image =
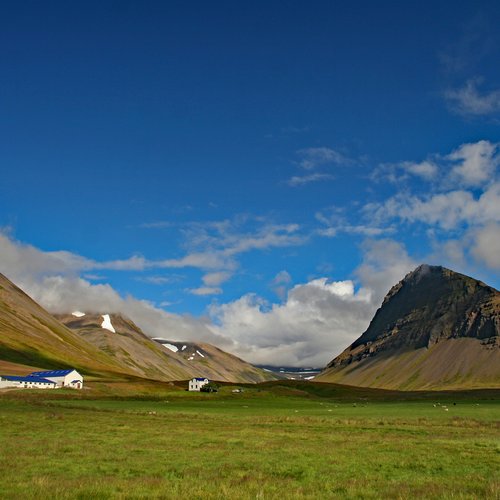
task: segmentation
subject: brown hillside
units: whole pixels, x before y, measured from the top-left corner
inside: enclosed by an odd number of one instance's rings
[[[115,333],[103,327],[104,316],[99,314],[86,314],[78,318],[72,314],[55,316],[63,323],[84,339],[117,360],[139,376],[163,381],[181,380],[201,376],[220,381],[235,382],[258,382],[275,379],[275,376],[209,344],[161,340],[155,341],[149,337],[132,321],[118,314],[108,315]]]
[[[33,368],[54,369],[68,367],[74,367],[85,373],[108,374],[129,374],[128,370],[122,366],[115,360],[86,341],[64,326],[4,276],[0,273],[0,366],[5,373],[25,373]]]

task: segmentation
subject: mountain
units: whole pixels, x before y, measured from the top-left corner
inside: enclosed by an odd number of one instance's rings
[[[267,370],[250,364],[235,356],[224,351],[210,344],[197,342],[183,342],[173,341],[161,338],[154,338],[153,340],[161,345],[163,349],[171,352],[176,359],[183,359],[190,368],[194,376],[200,374],[205,374],[210,378],[218,380],[236,381],[235,374],[239,381],[258,382],[278,380],[282,377]]]
[[[131,373],[116,360],[87,342],[72,331],[64,326],[3,275],[0,275],[0,373],[23,374],[36,368],[53,369],[69,367],[74,367],[86,374],[96,374],[103,375],[116,374],[127,375]]]
[[[133,376],[164,381],[189,379],[194,376],[206,376],[215,380],[235,382],[257,382],[276,379],[277,377],[213,346],[206,344],[185,343],[189,348],[181,355],[146,336],[132,321],[119,315],[84,314],[77,312],[66,315],[52,315],[44,309],[4,276],[0,273],[0,374],[23,374],[39,369],[52,369],[75,367],[84,374],[102,377],[129,377]]]
[[[202,375],[218,381],[239,382],[258,382],[277,379],[277,377],[209,344],[171,341],[166,339],[153,339],[147,336],[135,323],[119,314],[92,314],[76,311],[65,315],[56,315],[57,319],[84,339],[117,360],[139,376],[160,380],[180,380]]]
[[[365,332],[350,346],[332,361],[315,380],[360,386],[407,390],[500,387],[500,292],[482,282],[439,266],[421,265],[390,290]]]

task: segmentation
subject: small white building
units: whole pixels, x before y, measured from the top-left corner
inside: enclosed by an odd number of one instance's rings
[[[210,382],[209,379],[205,378],[194,378],[189,381],[189,391],[200,391],[202,387]]]
[[[79,389],[83,389],[83,377],[73,368],[68,370],[58,370],[34,372],[26,376],[12,376],[8,375],[0,376],[0,389],[5,388],[27,388],[32,389],[36,388],[45,389],[53,389],[61,387],[65,387]]]
[[[58,370],[46,371],[34,372],[29,375],[29,377],[41,377],[49,380],[56,383],[57,387],[66,387],[79,389],[83,388],[83,377],[74,369],[69,369],[67,370]]]

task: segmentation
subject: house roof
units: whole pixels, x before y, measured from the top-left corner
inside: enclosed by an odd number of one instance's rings
[[[63,377],[76,370],[73,369],[70,369],[66,370],[58,370],[33,372],[28,376],[35,377]]]
[[[205,377],[198,377],[194,378],[194,380],[200,381],[209,380]]]
[[[3,379],[11,381],[28,382],[32,383],[36,382],[41,383],[55,384],[56,383],[52,381],[44,378],[30,375],[28,376],[16,376],[2,375]]]

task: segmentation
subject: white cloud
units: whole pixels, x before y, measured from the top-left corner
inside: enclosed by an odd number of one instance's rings
[[[94,262],[92,269],[103,269],[116,270],[120,271],[143,270],[149,267],[156,267],[156,263],[148,261],[143,257],[141,256],[133,256],[128,259],[120,260],[109,261],[100,263]]]
[[[363,208],[365,216],[381,224],[385,221],[396,219],[413,223],[421,222],[431,226],[436,226],[444,230],[453,230],[461,224],[473,225],[484,224],[491,222],[500,221],[500,183],[494,183],[477,198],[470,191],[452,191],[421,197],[413,195],[399,194],[387,200],[381,204],[368,204]]]
[[[368,324],[373,308],[364,293],[356,293],[352,281],[330,282],[325,277],[302,285],[297,285],[289,291],[285,304],[268,304],[257,296],[249,294],[231,303],[211,306],[211,314],[214,324],[211,328],[218,335],[232,338],[235,342],[235,351],[244,358],[254,363],[305,366],[323,366],[361,334]]]
[[[400,164],[401,168],[407,172],[416,176],[421,177],[427,180],[431,179],[437,174],[438,170],[437,165],[433,162],[429,160],[427,160],[420,162],[404,162]]]
[[[271,283],[271,288],[282,301],[285,298],[289,287],[292,281],[292,277],[286,270],[282,270],[275,276]]]
[[[139,281],[155,285],[162,285],[174,283],[182,280],[184,278],[180,275],[171,275],[167,276],[159,275],[152,275],[150,276],[141,276],[135,279]]]
[[[44,252],[30,245],[26,245],[15,241],[4,234],[0,234],[0,271],[49,311],[55,313],[65,313],[69,311],[80,310],[105,314],[120,313],[130,318],[150,336],[160,336],[174,340],[198,340],[212,342],[224,348],[232,345],[231,339],[217,337],[212,330],[208,329],[203,320],[169,313],[154,307],[151,303],[130,297],[123,298],[108,284],[93,284],[77,276],[81,270],[94,267],[94,262],[69,252]]]
[[[499,155],[497,155],[498,144],[494,144],[488,141],[482,140],[480,142],[464,144],[450,154],[446,157],[455,163],[451,171],[451,179],[457,179],[458,182],[466,186],[475,187],[482,186],[488,183],[492,178],[499,163]]]
[[[208,287],[204,286],[206,287],[200,287],[193,289],[188,290],[190,294],[201,296],[218,295],[222,293],[222,289],[218,287]]]
[[[300,157],[299,166],[306,170],[312,170],[319,166],[327,164],[340,164],[349,163],[350,160],[340,153],[328,147],[313,147],[302,149],[297,151],[298,156]]]
[[[481,92],[477,87],[484,81],[478,77],[467,81],[463,87],[456,89],[450,89],[445,92],[444,96],[450,106],[451,110],[459,114],[472,116],[491,115],[500,112],[500,89],[493,89],[489,91],[485,91]]]
[[[473,232],[473,239],[472,252],[475,258],[480,262],[484,262],[492,269],[500,270],[500,224],[496,223],[491,223]]]
[[[409,256],[403,244],[390,239],[384,239],[380,240],[368,240],[364,242],[363,247],[364,258],[362,264],[357,268],[356,273],[361,282],[373,305],[380,306],[383,298],[390,288],[404,277],[409,272],[416,267],[419,263]]]
[[[180,268],[191,267],[205,269],[232,268],[236,265],[234,262],[227,259],[219,253],[201,252],[194,252],[177,259],[167,259],[156,262],[156,267],[167,268]]]
[[[51,253],[18,243],[4,236],[0,250],[0,270],[10,278],[43,306],[53,312],[66,312],[76,310],[105,314],[120,313],[132,319],[147,335],[175,340],[193,340],[210,342],[251,362],[281,365],[306,365],[323,366],[361,334],[367,326],[382,297],[393,283],[402,277],[413,263],[402,247],[391,241],[373,242],[364,246],[365,264],[358,269],[362,287],[357,290],[352,280],[332,281],[325,277],[295,286],[283,295],[283,303],[270,305],[256,295],[248,294],[233,302],[210,306],[211,320],[178,315],[156,308],[153,304],[130,297],[122,297],[109,284],[92,284],[76,275],[74,267],[81,267],[82,257],[76,258],[68,253]],[[280,271],[273,281],[276,286],[290,287],[291,278],[287,271]],[[201,295],[212,295],[221,292],[217,286],[205,286],[189,291]],[[205,275],[205,281],[215,283],[226,276],[213,273]],[[58,269],[53,260],[59,263],[62,254],[64,262],[79,263]],[[28,254],[31,261],[28,271],[24,261]]]
[[[205,274],[202,279],[203,283],[207,286],[217,286],[228,280],[231,276],[231,273],[223,271],[215,272]]]
[[[422,178],[423,180],[430,181],[435,179],[439,172],[439,167],[433,159],[428,159],[420,162],[404,161],[397,163],[384,163],[377,166],[373,171],[371,175],[372,180],[379,182],[382,181],[388,181],[394,184],[398,184],[414,177]]]
[[[354,225],[349,223],[347,217],[343,214],[343,210],[339,210],[338,207],[330,207],[330,209],[326,209],[326,212],[317,212],[314,217],[326,227],[317,230],[316,233],[321,236],[330,238],[335,237],[342,233],[360,235],[371,237],[378,236],[392,232],[394,230],[389,227],[380,227],[375,225],[361,224]]]
[[[325,173],[313,173],[313,174],[301,176],[294,176],[290,178],[287,182],[289,186],[296,187],[301,185],[308,184],[313,182],[333,180],[335,178],[333,175]]]

